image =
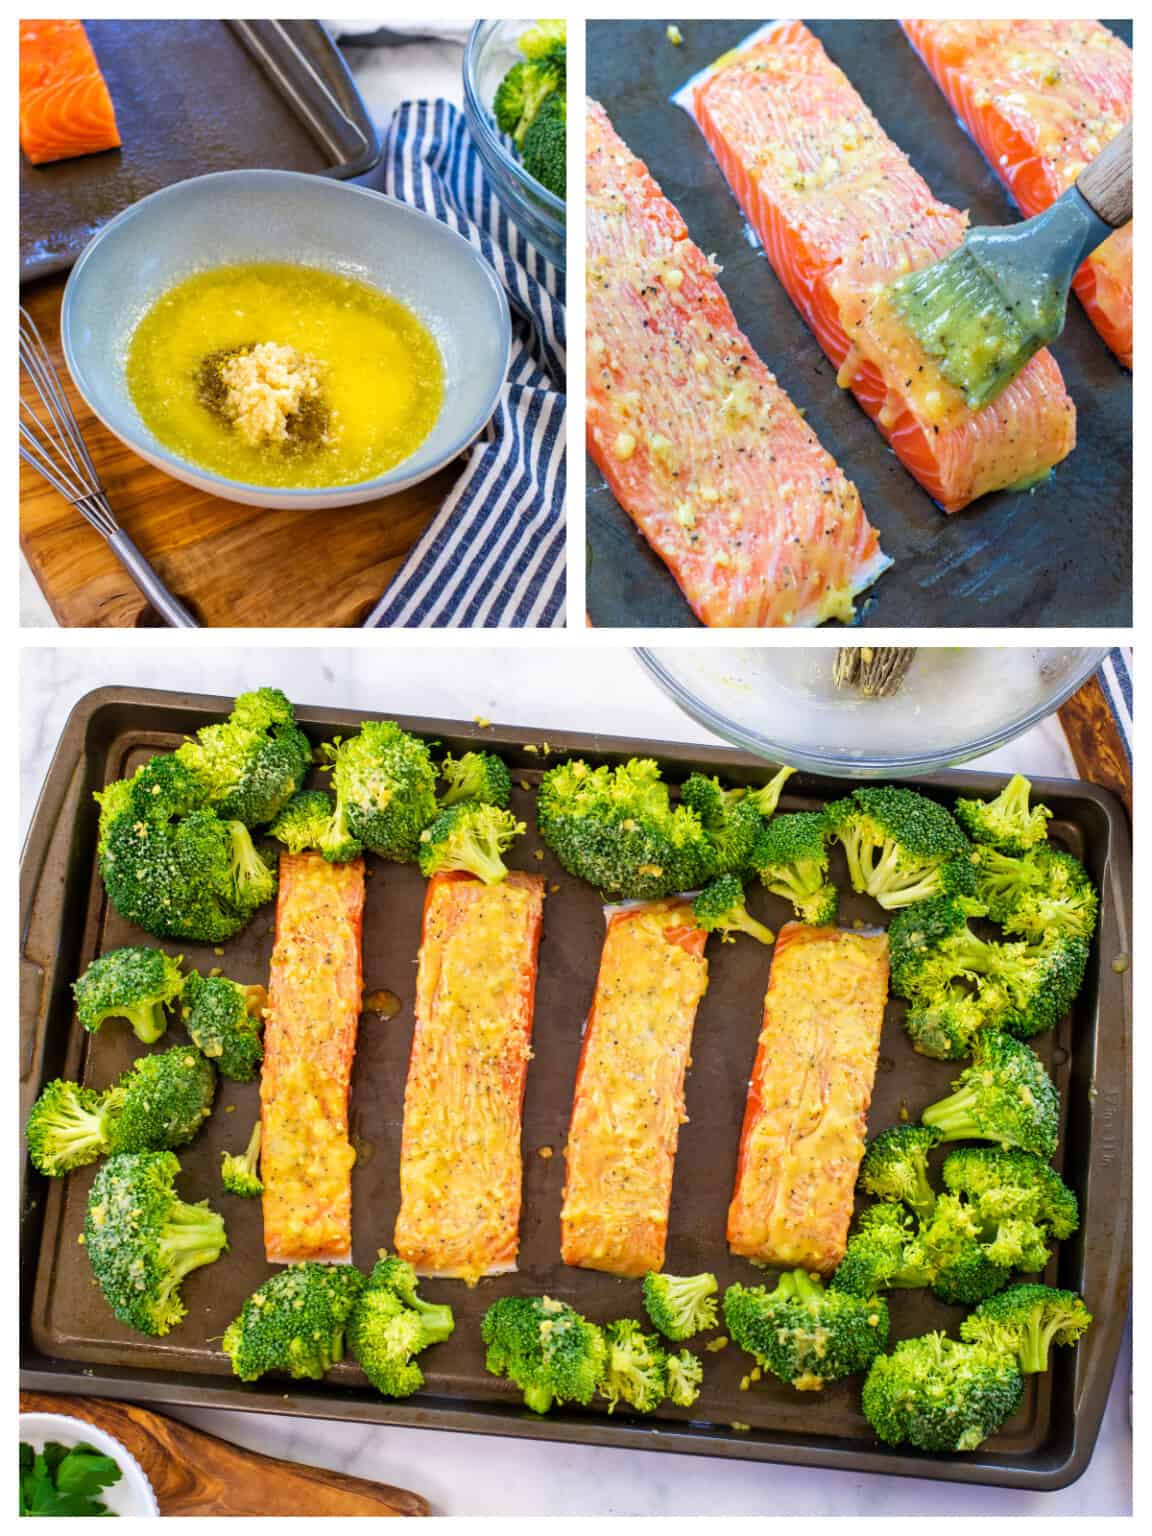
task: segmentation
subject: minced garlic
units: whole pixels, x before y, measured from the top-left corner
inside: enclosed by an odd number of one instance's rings
[[[299,416],[306,403],[319,400],[321,393],[321,366],[316,360],[302,355],[295,348],[274,342],[263,342],[227,358],[220,366],[220,376],[226,392],[222,404],[238,435],[249,446],[283,442],[287,439],[292,421]]]

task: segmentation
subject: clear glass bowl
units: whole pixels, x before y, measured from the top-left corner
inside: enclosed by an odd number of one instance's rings
[[[497,87],[509,68],[521,58],[516,41],[534,23],[525,21],[478,21],[473,27],[466,46],[463,67],[464,108],[469,131],[502,207],[522,232],[559,270],[565,269],[566,204],[528,175],[521,163],[507,149],[490,110]]]
[[[813,648],[643,648],[636,654],[665,692],[691,717],[728,742],[776,762],[839,777],[910,776],[961,764],[1003,745],[1055,710],[1095,671],[1107,653],[1102,649],[920,647],[899,692],[889,699],[869,699],[835,686],[832,677],[836,648]]]

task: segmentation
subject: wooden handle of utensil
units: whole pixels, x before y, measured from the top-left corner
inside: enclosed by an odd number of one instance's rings
[[[1101,220],[1117,229],[1132,218],[1132,130],[1129,122],[1092,163],[1081,173],[1075,186]]]
[[[70,1398],[24,1391],[20,1395],[20,1411],[67,1414],[103,1428],[131,1452],[150,1481],[163,1516],[420,1516],[428,1514],[428,1502],[414,1493],[333,1471],[276,1459],[243,1449],[136,1405],[88,1397]]]

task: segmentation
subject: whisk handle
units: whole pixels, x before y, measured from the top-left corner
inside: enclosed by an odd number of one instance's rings
[[[108,538],[108,542],[147,599],[170,627],[181,628],[197,628],[201,626],[196,618],[169,590],[153,567],[126,533],[119,530]]]

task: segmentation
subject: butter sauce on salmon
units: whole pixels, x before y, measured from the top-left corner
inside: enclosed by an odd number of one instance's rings
[[[717,266],[690,240],[685,223],[645,167],[616,134],[603,108],[590,101],[587,114],[587,433],[589,450],[620,504],[667,565],[704,625],[759,627],[811,624],[852,618],[854,598],[889,565],[856,491],[743,335],[717,279]]]

